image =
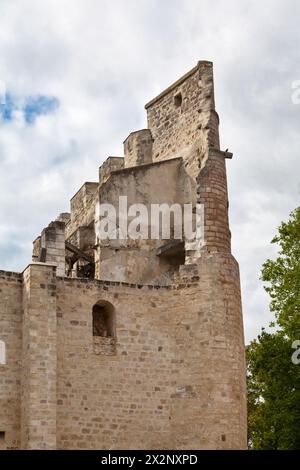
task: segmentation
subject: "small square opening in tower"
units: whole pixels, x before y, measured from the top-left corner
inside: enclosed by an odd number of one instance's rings
[[[177,93],[174,97],[174,103],[175,107],[181,107],[182,103],[182,95],[181,93]]]

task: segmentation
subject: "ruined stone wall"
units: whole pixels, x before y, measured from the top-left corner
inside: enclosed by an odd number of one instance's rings
[[[230,156],[219,150],[218,116],[214,108],[212,66],[211,62],[199,62],[197,66],[147,105],[149,129],[131,134],[125,142],[125,159],[110,157],[100,168],[100,183],[85,183],[72,199],[70,221],[68,213],[48,226],[34,244],[34,262],[21,274],[0,271],[0,339],[6,344],[7,364],[0,364],[0,448],[56,449],[246,449],[246,402],[244,345],[238,265],[231,255],[225,158]],[[95,234],[95,208],[98,201],[111,204],[118,210],[119,196],[127,196],[127,205],[142,203],[149,209],[151,204],[204,203],[204,246],[197,252],[185,244],[185,260],[173,269],[156,255],[167,240],[112,240],[93,246]],[[96,247],[96,279],[64,277],[64,252],[77,253],[70,244],[65,251],[65,235],[67,241],[91,256]],[[107,325],[103,319],[95,326],[92,315],[105,309],[112,315]],[[73,262],[93,263],[83,258]],[[163,282],[167,272],[169,282]],[[66,221],[66,234],[62,233]]]
[[[196,178],[203,161],[207,156],[207,151],[209,147],[219,148],[218,116],[215,111],[213,81],[213,71],[211,62],[202,61],[193,69],[146,105],[148,122],[148,126],[153,136],[153,161],[177,157],[184,157],[186,169],[192,177]]]
[[[6,433],[5,447],[49,449],[53,448],[70,449],[227,449],[246,448],[246,413],[244,353],[238,267],[231,254],[203,254],[197,265],[183,266],[173,287],[146,286],[105,281],[55,277],[55,267],[39,264],[30,265],[24,272],[23,295],[23,323],[22,318],[22,280],[20,275],[1,272],[1,288],[7,303],[1,303],[2,336],[7,342],[7,366],[0,366],[1,373],[0,392],[1,402],[0,427]],[[115,338],[107,338],[101,343],[93,337],[92,312],[94,304],[104,300],[110,302],[115,310]],[[20,425],[22,421],[22,442],[20,445]],[[21,355],[21,339],[23,335],[23,351]],[[20,397],[20,378],[23,392]]]
[[[125,167],[131,167],[149,163],[153,162],[152,161],[152,152],[153,140],[150,129],[143,129],[131,133],[124,142],[124,155]]]
[[[40,261],[47,263],[52,263],[56,265],[57,269],[57,275],[61,276],[65,276],[65,223],[57,220],[50,223],[42,232],[40,240],[40,247],[41,251],[38,259],[34,260],[39,262]],[[35,250],[35,245],[38,239],[34,242],[34,248]],[[43,255],[43,251],[44,249],[44,259],[42,259]]]
[[[71,200],[71,217],[70,221],[66,226],[66,240],[81,226],[89,226],[93,224],[94,220],[95,207],[97,200],[97,191],[99,184],[92,182],[86,182],[80,189],[73,197]]]
[[[122,157],[115,157],[111,156],[106,159],[101,165],[99,169],[99,183],[100,185],[106,182],[110,176],[113,171],[119,170],[123,168],[124,166],[124,158]]]
[[[211,449],[246,448],[246,428],[244,354],[238,268],[236,263],[230,255],[209,255],[197,266],[184,267],[177,284],[171,288],[130,285],[111,282],[70,279],[57,279],[58,344],[57,448],[148,449]],[[111,355],[95,353],[92,332],[92,307],[100,300],[108,300],[116,309],[116,352]]]
[[[99,199],[101,204],[110,203],[115,207],[118,214],[119,202],[119,196],[127,196],[128,208],[133,204],[142,203],[148,210],[149,218],[148,235],[146,240],[100,240],[99,245],[99,250],[96,262],[100,263],[98,276],[102,279],[130,282],[149,283],[169,269],[156,255],[156,249],[167,240],[150,240],[151,204],[167,204],[171,205],[177,203],[182,205],[187,202],[192,202],[196,197],[196,192],[191,179],[186,173],[181,158],[153,164],[130,168],[113,173],[110,178],[99,190]]]
[[[20,388],[21,372],[22,350],[22,274],[0,271],[0,340],[5,342],[6,364],[0,364],[0,431],[5,433],[5,436],[0,439],[0,449],[11,449],[20,448],[20,431],[21,419],[20,415],[21,403],[21,392]]]

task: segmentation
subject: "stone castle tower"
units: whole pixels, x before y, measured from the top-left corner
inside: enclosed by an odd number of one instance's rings
[[[124,157],[110,157],[100,166],[99,181],[85,183],[71,200],[71,212],[62,214],[50,224],[34,242],[32,263],[22,273],[0,272],[0,448],[49,449],[246,449],[246,408],[244,346],[239,271],[238,265],[231,253],[225,161],[233,155],[220,150],[218,129],[219,119],[215,110],[212,62],[200,61],[195,67],[146,105],[148,128],[131,133],[124,142]],[[104,240],[98,237],[96,208],[99,202],[118,205],[120,196],[127,197],[128,205],[141,202],[148,207],[152,204],[202,204],[204,208],[204,239],[200,248],[185,238],[177,239],[171,236],[175,229],[173,222],[169,239]]]

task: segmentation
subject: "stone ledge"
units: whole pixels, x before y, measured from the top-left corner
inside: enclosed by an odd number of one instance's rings
[[[57,276],[57,278],[65,283],[72,283],[79,282],[83,284],[97,285],[106,286],[122,286],[132,288],[140,289],[144,288],[153,289],[164,289],[166,290],[171,288],[171,286],[164,286],[153,284],[140,284],[130,283],[118,281],[103,280],[86,278],[76,278]]]
[[[18,278],[22,278],[22,273],[15,272],[11,271],[0,270],[0,276],[14,277],[20,279]]]
[[[119,170],[115,170],[111,172],[111,176],[115,175],[137,171],[142,171],[148,168],[165,164],[169,164],[176,161],[183,161],[182,157],[176,157],[174,158],[173,158],[157,161],[152,162],[134,166],[120,169]],[[110,180],[108,179],[104,184],[103,182],[103,186]]]
[[[233,153],[227,151],[223,151],[217,148],[211,147],[209,149],[209,153],[212,154],[217,154],[224,157],[224,158],[228,159],[232,159],[233,157]]]
[[[38,262],[30,262],[22,272],[21,275],[23,275],[26,270],[31,266],[36,266],[51,267],[56,269],[57,268],[57,264],[56,263],[46,262],[48,263]]]
[[[180,78],[164,90],[158,95],[147,103],[146,102],[145,109],[147,109],[162,98],[173,90],[186,80],[189,77],[195,73],[202,66],[207,66],[212,67],[212,62],[203,60],[198,62],[196,66],[194,67]]]

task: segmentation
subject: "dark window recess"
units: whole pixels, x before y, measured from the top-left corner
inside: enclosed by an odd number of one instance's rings
[[[115,325],[114,310],[113,306],[108,303],[101,304],[96,304],[93,308],[93,337],[115,337]]]
[[[5,439],[5,431],[0,431],[0,441],[4,441]]]
[[[181,93],[179,93],[175,95],[174,98],[174,103],[175,107],[181,107],[182,103],[182,97]]]

